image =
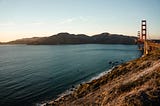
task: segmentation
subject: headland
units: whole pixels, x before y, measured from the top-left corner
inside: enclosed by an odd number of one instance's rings
[[[90,82],[82,84],[79,86],[71,93],[60,97],[47,103],[43,104],[45,106],[87,106],[91,105],[98,106],[145,106],[147,105],[152,106],[156,106],[160,105],[160,50],[154,50],[148,54],[141,57],[135,60],[127,62],[123,64],[116,66],[114,69],[103,76]]]

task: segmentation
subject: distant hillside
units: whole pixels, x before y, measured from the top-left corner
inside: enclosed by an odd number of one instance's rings
[[[33,42],[30,42],[26,44],[41,45],[41,44],[44,45],[50,45],[65,44],[84,44],[91,43],[92,41],[90,37],[86,35],[81,34],[75,35],[76,34],[63,33],[59,33],[59,34],[48,37],[43,37]]]
[[[127,36],[114,34],[105,33],[101,33],[103,34],[100,34],[92,36],[93,42],[95,43],[97,43],[100,44],[98,43],[103,44],[135,44],[136,37]]]
[[[159,43],[160,43],[160,40],[153,40],[154,42]]]
[[[40,38],[41,37],[35,37],[31,38],[25,38],[12,41],[6,43],[9,44],[28,44],[32,42],[38,41]]]
[[[47,37],[40,37],[26,38],[20,39],[13,41],[7,42],[7,44],[20,44],[37,45],[49,45],[66,44],[135,44],[135,41],[136,37],[127,36],[115,34],[104,33],[92,36],[88,36],[83,34],[79,34],[75,35],[75,34],[64,33],[61,33]]]

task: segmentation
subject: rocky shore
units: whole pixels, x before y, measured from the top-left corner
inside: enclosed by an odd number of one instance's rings
[[[82,84],[77,88],[70,94],[61,97],[47,103],[43,104],[45,106],[160,106],[160,50],[156,50],[158,51],[154,51],[147,55],[145,55],[137,59],[123,64],[116,67],[105,75],[88,83]]]

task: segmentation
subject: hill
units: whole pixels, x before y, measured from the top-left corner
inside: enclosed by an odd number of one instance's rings
[[[104,33],[96,35],[95,35],[90,38],[92,38],[94,43],[103,44],[135,44],[136,37],[127,36],[114,34]]]
[[[153,40],[155,39],[151,40],[154,41],[156,43],[160,43],[160,40],[156,39],[158,40]]]
[[[12,41],[4,43],[7,44],[27,44],[38,41],[38,40],[42,38],[39,37],[35,37],[31,38],[24,38]]]
[[[37,45],[49,45],[66,44],[135,44],[135,41],[136,37],[133,37],[121,35],[105,33],[100,34],[92,36],[88,36],[83,34],[79,34],[75,35],[75,34],[64,33],[61,33],[47,37],[40,37],[26,38],[20,39],[13,41],[7,42],[7,44],[20,44]]]
[[[153,51],[153,52],[140,58],[123,64],[116,67],[105,75],[99,78],[87,83],[81,84],[70,94],[62,96],[56,99],[45,104],[43,105],[50,106],[88,106],[92,105],[97,106],[160,106],[160,50],[156,50],[158,51]]]

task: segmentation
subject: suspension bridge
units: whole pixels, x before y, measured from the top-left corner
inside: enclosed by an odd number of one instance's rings
[[[160,43],[156,43],[156,42],[150,39],[147,39],[148,35],[147,37],[147,21],[146,20],[142,20],[141,25],[141,31],[138,31],[138,36],[137,43],[139,47],[139,51],[140,49],[143,53],[145,55],[149,54],[151,51],[156,50],[158,50],[156,49],[160,50]]]

